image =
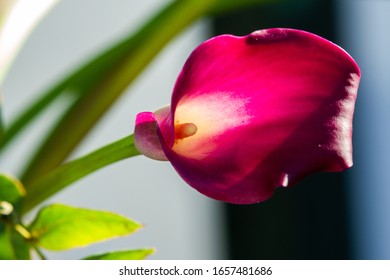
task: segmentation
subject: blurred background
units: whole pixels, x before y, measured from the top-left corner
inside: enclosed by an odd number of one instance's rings
[[[133,132],[135,115],[141,111],[153,111],[169,103],[172,87],[185,60],[193,49],[203,41],[217,34],[245,35],[259,29],[274,27],[286,27],[307,30],[333,41],[350,53],[361,67],[362,75],[354,122],[354,167],[346,172],[313,175],[291,189],[278,189],[270,200],[261,204],[242,206],[230,205],[209,199],[199,194],[182,181],[168,162],[160,162],[138,157],[119,162],[81,180],[46,202],[59,202],[81,207],[110,210],[142,222],[145,228],[133,235],[66,252],[45,252],[51,259],[77,259],[99,252],[127,248],[154,247],[158,250],[152,259],[390,259],[390,203],[390,184],[387,176],[390,163],[390,125],[390,33],[387,28],[390,23],[390,0],[313,0],[285,1],[258,1],[265,3],[199,21],[170,42],[98,124],[71,157],[77,157]],[[169,1],[155,0],[134,1],[120,0],[61,0],[51,11],[33,32],[19,54],[4,83],[3,90],[5,120],[10,120],[38,94],[78,64],[140,26]],[[58,101],[52,108],[36,121],[34,126],[25,131],[11,147],[0,163],[0,170],[18,174],[22,159],[39,140],[44,128],[51,124],[62,107]]]

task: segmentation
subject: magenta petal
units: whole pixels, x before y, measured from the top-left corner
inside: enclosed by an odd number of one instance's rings
[[[178,78],[172,97],[171,114],[158,121],[160,141],[166,156],[185,181],[200,192],[212,198],[233,203],[246,204],[262,201],[270,197],[276,187],[293,185],[304,177],[318,171],[340,171],[352,166],[352,120],[360,73],[358,66],[346,52],[334,44],[320,37],[303,31],[288,29],[269,29],[255,32],[247,36],[239,37],[228,35],[218,36],[203,43],[191,54]],[[190,123],[198,128],[195,134],[183,139],[174,139],[174,128],[183,123]]]
[[[134,136],[134,143],[138,151],[148,157],[157,160],[168,160],[165,155],[160,142],[157,131],[158,127],[156,118],[154,114],[150,112],[145,112],[137,114],[136,121]]]

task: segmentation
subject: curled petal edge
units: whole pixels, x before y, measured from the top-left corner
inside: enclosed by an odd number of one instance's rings
[[[136,117],[136,122],[134,136],[134,141],[135,145],[139,152],[149,158],[161,161],[168,161],[162,148],[160,140],[158,134],[158,126],[156,117],[154,113],[150,112],[141,112]]]

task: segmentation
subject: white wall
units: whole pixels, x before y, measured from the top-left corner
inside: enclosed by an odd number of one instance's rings
[[[59,202],[84,207],[114,211],[142,222],[146,227],[132,236],[95,245],[91,247],[60,253],[46,252],[49,257],[55,259],[67,259],[80,258],[93,253],[125,248],[156,247],[158,252],[151,258],[158,259],[205,259],[224,258],[224,233],[220,203],[211,200],[199,194],[180,179],[168,162],[156,162],[143,157],[136,157],[110,166],[80,181],[51,199],[51,202]],[[114,1],[104,0],[62,0],[52,11],[36,30],[25,45],[5,81],[3,89],[5,118],[9,120],[39,93],[69,69],[95,52],[130,30],[134,30],[150,15],[168,1],[150,0],[137,1],[119,0]],[[192,27],[169,45],[128,90],[126,94],[108,113],[73,156],[81,155],[133,132],[135,116],[137,112],[156,109],[169,103],[171,91],[177,75],[186,58],[192,49],[209,36],[207,22],[201,22]],[[37,141],[45,126],[51,123],[55,112],[62,108],[60,103],[54,108],[42,117],[33,128],[28,130],[11,149],[0,163],[0,170],[17,173],[23,161],[23,156],[31,151],[30,146]]]

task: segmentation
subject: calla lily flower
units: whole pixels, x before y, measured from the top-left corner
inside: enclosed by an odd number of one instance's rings
[[[343,49],[329,41],[316,35],[300,30],[276,28],[257,31],[242,37],[227,35],[217,36],[203,43],[194,50],[186,62],[178,78],[173,91],[171,105],[154,112],[144,112],[136,115],[135,144],[139,151],[148,157],[159,160],[169,160],[180,176],[191,186],[208,197],[235,204],[247,204],[260,202],[269,198],[278,186],[290,187],[312,173],[323,171],[332,172],[342,171],[352,166],[352,125],[354,108],[360,77],[359,67]]]

